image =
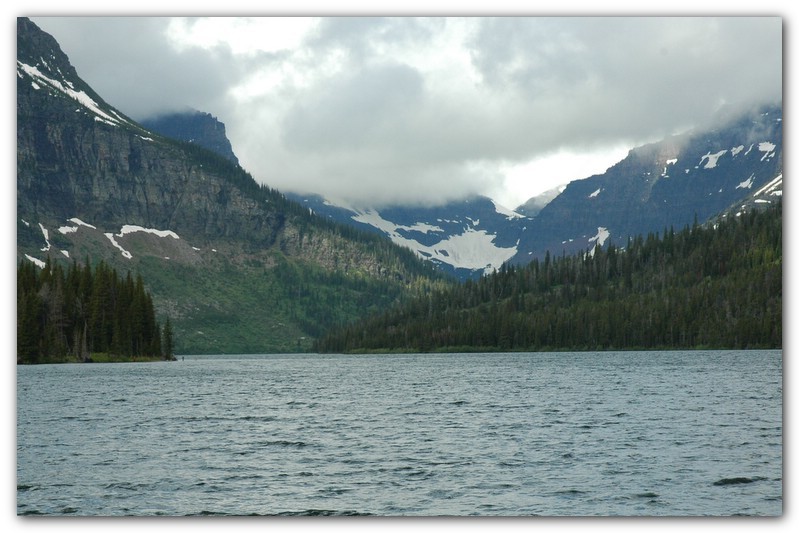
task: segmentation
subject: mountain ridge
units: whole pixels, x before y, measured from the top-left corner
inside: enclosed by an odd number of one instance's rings
[[[704,223],[724,213],[766,206],[782,193],[782,172],[782,111],[780,106],[769,105],[740,114],[719,115],[719,126],[699,128],[631,149],[627,156],[601,174],[573,181],[529,199],[506,217],[499,216],[501,209],[491,207],[487,198],[472,198],[429,209],[406,206],[393,206],[377,208],[340,206],[323,198],[310,195],[291,195],[295,200],[332,219],[381,233],[461,279],[473,279],[491,272],[504,263],[523,264],[533,259],[553,255],[577,253],[612,241],[623,246],[628,238],[670,228],[681,229],[697,220]],[[480,254],[459,263],[447,254],[453,242],[474,237],[478,231],[484,245]],[[771,190],[754,199],[749,196],[768,184]],[[472,221],[466,224],[442,225],[443,220]]]

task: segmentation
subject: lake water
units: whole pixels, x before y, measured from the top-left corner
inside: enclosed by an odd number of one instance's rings
[[[70,515],[416,515],[675,516],[780,515],[782,511],[782,353],[778,351],[656,352],[466,354],[197,356],[170,363],[17,366],[17,514]]]

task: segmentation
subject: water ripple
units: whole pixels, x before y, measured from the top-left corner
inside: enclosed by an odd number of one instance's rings
[[[141,365],[42,365],[17,368],[17,513],[23,515],[134,516],[328,516],[383,515],[466,516],[470,515],[689,516],[778,515],[782,514],[782,354],[778,352],[637,352],[529,354],[449,354],[374,356],[308,356],[188,357],[180,363]]]

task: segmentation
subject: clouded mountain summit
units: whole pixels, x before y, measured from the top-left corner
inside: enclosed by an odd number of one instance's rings
[[[484,195],[512,209],[538,193],[601,172],[622,159],[629,149],[708,123],[722,102],[740,111],[782,99],[782,19],[775,17],[336,17],[40,17],[33,21],[57,38],[84,79],[113,106],[137,120],[189,107],[213,114],[224,124],[238,159],[257,181],[286,193],[318,194],[356,206],[435,205]]]
[[[355,208],[339,205],[317,196],[295,197],[318,214],[338,221],[372,228],[457,276],[467,278],[489,273],[505,262],[521,263],[550,254],[585,252],[611,241],[622,248],[629,238],[670,229],[679,230],[695,221],[702,223],[725,214],[730,214],[779,201],[782,193],[782,109],[776,106],[765,106],[727,117],[722,127],[700,129],[638,147],[604,173],[573,181],[566,186],[531,199],[516,212],[502,207],[484,196],[431,208],[390,207],[386,208]]]
[[[318,195],[288,194],[317,215],[383,235],[457,277],[467,279],[490,273],[506,262],[523,263],[546,254],[576,253],[611,241],[622,247],[628,238],[670,228],[679,230],[695,221],[703,223],[730,210],[734,212],[772,203],[782,195],[782,109],[777,106],[763,106],[741,113],[729,110],[714,117],[715,127],[698,129],[635,148],[604,173],[577,180],[532,198],[514,211],[484,196],[476,196],[432,207],[418,206],[353,206]],[[168,132],[193,121],[193,113],[186,116],[174,115],[162,119],[159,124]],[[210,142],[219,142],[215,132]]]

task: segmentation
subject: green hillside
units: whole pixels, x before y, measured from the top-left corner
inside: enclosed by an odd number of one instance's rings
[[[621,248],[613,244],[586,254],[545,258],[521,267],[510,267],[478,281],[436,291],[355,324],[335,330],[318,342],[317,349],[323,352],[378,351],[439,351],[667,349],[686,348],[780,348],[782,344],[782,205],[721,220],[714,228],[696,225],[676,233],[671,230],[630,240]]]

